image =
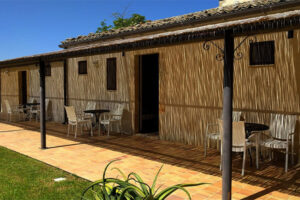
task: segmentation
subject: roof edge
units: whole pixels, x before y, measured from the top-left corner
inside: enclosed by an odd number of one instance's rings
[[[207,17],[191,20],[187,20],[183,22],[176,22],[155,27],[147,27],[143,29],[139,29],[106,35],[104,34],[94,38],[89,38],[88,39],[89,35],[83,36],[82,37],[87,39],[80,39],[76,41],[72,41],[68,42],[66,40],[61,42],[59,46],[61,48],[67,48],[72,46],[77,45],[99,41],[103,40],[129,36],[137,34],[145,33],[155,31],[163,30],[163,29],[179,27],[179,26],[192,25],[198,23],[202,23],[221,19],[235,17],[240,16],[240,14],[248,15],[256,13],[261,12],[271,11],[277,9],[282,9],[299,5],[300,7],[300,0],[290,0],[282,1],[281,0],[274,2],[269,2],[269,4],[260,4],[255,7],[251,8],[244,8],[240,10],[237,10],[233,12],[226,12],[227,7],[236,7],[237,5],[234,5],[209,9],[199,12],[206,12],[211,10],[215,10],[219,9],[225,12],[221,14],[212,15]],[[241,5],[245,4],[249,6],[253,4],[243,2],[244,3],[237,4]],[[185,13],[185,15],[175,16],[176,17],[185,16],[190,15]],[[135,26],[133,26],[126,28],[131,28]],[[78,38],[72,38],[77,40]],[[108,33],[107,31],[103,33]],[[168,19],[170,18],[165,18]],[[160,20],[155,20],[158,21]]]

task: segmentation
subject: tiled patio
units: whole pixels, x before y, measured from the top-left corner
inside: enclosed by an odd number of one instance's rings
[[[66,126],[61,124],[47,123],[47,142],[48,150],[40,150],[40,143],[39,124],[34,122],[13,123],[12,125],[3,121],[0,125],[0,145],[21,153],[80,176],[93,181],[99,179],[106,164],[112,160],[119,159],[116,165],[127,173],[133,171],[141,175],[147,183],[151,183],[154,175],[162,164],[165,164],[159,179],[159,184],[163,184],[164,187],[179,183],[185,183],[206,182],[211,184],[188,189],[195,200],[206,199],[221,199],[221,175],[219,169],[219,153],[214,150],[210,150],[207,158],[203,158],[203,148],[171,143],[159,140],[153,137],[114,135],[110,137],[102,136],[93,136],[95,137],[82,136],[75,140],[71,137],[66,137]],[[241,178],[241,159],[238,155],[234,157],[233,170],[233,199],[300,199],[300,167],[295,166],[290,169],[288,173],[284,173],[283,162],[265,162],[261,164],[260,170],[256,170],[254,166],[250,167],[248,162],[245,176]],[[187,198],[183,193],[179,192],[168,199],[176,200]]]

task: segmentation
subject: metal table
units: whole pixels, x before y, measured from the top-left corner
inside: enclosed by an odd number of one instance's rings
[[[99,118],[100,114],[107,112],[110,112],[110,110],[106,109],[95,109],[93,110],[85,110],[84,113],[85,113],[94,114],[92,115],[96,118],[95,120],[97,125],[99,122]]]
[[[252,123],[245,123],[246,138],[247,137],[248,139],[251,135],[255,134],[256,150],[256,164],[257,170],[259,167],[259,151],[260,153],[259,146],[261,132],[263,132],[269,130],[269,126],[265,125],[266,124]],[[251,159],[251,166],[252,164],[252,159],[251,154],[249,154]],[[260,156],[262,157],[261,154]]]
[[[265,125],[266,124],[252,123],[245,123],[246,134],[247,138],[254,132],[261,132],[269,130],[269,126]]]
[[[39,103],[26,103],[23,105],[28,106],[37,106],[41,104]]]

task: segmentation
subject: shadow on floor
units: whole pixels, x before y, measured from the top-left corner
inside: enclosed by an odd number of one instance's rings
[[[83,144],[87,144],[120,152],[137,156],[167,164],[174,165],[196,171],[216,176],[222,176],[219,167],[220,157],[219,152],[214,149],[210,149],[206,158],[204,156],[203,147],[198,147],[165,141],[160,140],[154,137],[136,136],[123,135],[114,133],[109,137],[103,135],[99,136],[97,131],[93,137],[90,137],[87,132],[75,139],[72,135],[68,137],[67,134],[67,127],[66,125],[49,122],[47,125],[47,134],[74,141],[76,144],[65,145],[70,146]],[[248,162],[244,177],[241,176],[241,172],[242,160],[240,155],[233,155],[233,180],[265,188],[267,188],[244,199],[245,200],[255,199],[265,195],[274,191],[279,191],[291,195],[300,196],[300,166],[291,166],[288,173],[284,173],[284,159],[277,159],[280,161],[275,161],[269,162],[265,161],[260,164],[260,168],[258,171],[254,166],[250,167]],[[35,122],[22,122],[18,123],[11,124],[25,129],[39,131],[39,123]],[[51,148],[63,148],[64,145],[60,146],[48,147]]]

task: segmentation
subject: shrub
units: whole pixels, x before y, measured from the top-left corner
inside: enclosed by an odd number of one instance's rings
[[[155,176],[153,181],[152,186],[150,186],[144,182],[140,176],[134,172],[129,173],[127,177],[119,168],[112,168],[112,170],[116,170],[121,175],[123,179],[113,178],[106,178],[106,173],[108,168],[111,164],[118,160],[114,160],[107,165],[104,170],[102,179],[95,182],[84,190],[82,194],[81,200],[164,200],[176,191],[181,190],[186,193],[189,199],[191,199],[189,192],[185,188],[189,187],[198,186],[206,183],[184,184],[178,184],[159,191],[160,187],[156,188],[156,184],[158,176],[161,171],[163,166],[159,170]],[[92,196],[92,199],[86,196]]]

